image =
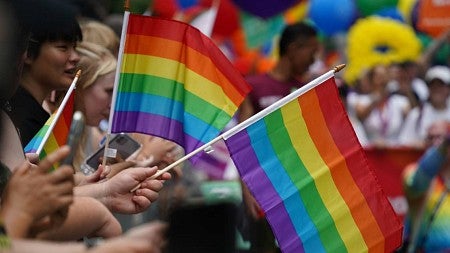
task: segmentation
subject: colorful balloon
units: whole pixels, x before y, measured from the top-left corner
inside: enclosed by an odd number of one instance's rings
[[[390,7],[388,8],[384,8],[376,12],[375,15],[381,16],[382,17],[389,18],[403,22],[405,22],[405,20],[403,16],[397,8],[398,7]]]
[[[299,0],[257,0],[259,1],[251,0],[232,0],[242,10],[265,19],[274,16],[283,12],[289,8],[301,1]]]
[[[345,32],[353,24],[357,17],[357,10],[353,0],[311,0],[310,2],[309,17],[325,35],[330,36],[336,34],[340,32]]]

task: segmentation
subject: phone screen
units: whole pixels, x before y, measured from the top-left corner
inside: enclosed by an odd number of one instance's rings
[[[116,135],[111,139],[109,143],[108,148],[117,150],[116,153],[116,157],[119,157],[124,160],[126,159],[140,148],[142,145],[127,134],[122,133]],[[97,170],[98,166],[101,162],[102,157],[103,158],[105,146],[103,146],[93,154],[86,159],[85,163],[82,167],[83,173],[88,173]],[[115,162],[116,160],[115,158],[107,157],[106,164],[110,164]]]

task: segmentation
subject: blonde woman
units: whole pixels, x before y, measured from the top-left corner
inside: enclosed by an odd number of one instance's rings
[[[99,147],[98,132],[98,125],[100,121],[108,118],[110,110],[114,81],[115,72],[117,64],[115,57],[104,47],[91,43],[83,42],[78,45],[76,50],[80,57],[79,67],[82,71],[77,87],[75,101],[75,109],[84,112],[86,120],[86,124],[85,133],[80,142],[80,147],[74,161],[74,167],[79,169],[86,156],[90,154]],[[162,189],[163,181],[171,178],[169,173],[163,174],[160,178],[152,180],[147,179],[156,173],[157,167],[150,168],[148,163],[130,161],[108,166],[110,170],[100,175],[104,171],[102,167],[95,173],[89,177],[83,177],[81,172],[77,174],[75,194],[79,196],[92,196],[104,200],[104,204],[108,207],[110,211],[126,214],[133,214],[141,212],[147,209],[151,203],[155,201],[158,197],[158,192]],[[111,198],[104,198],[101,193],[105,191],[105,187],[109,189],[108,191]],[[113,176],[105,175],[110,173],[118,167],[121,169]],[[142,187],[133,193],[129,191],[137,185]],[[107,181],[97,182],[107,176]]]
[[[101,22],[94,20],[80,20],[80,25],[82,32],[83,38],[83,42],[88,42],[97,44],[102,46],[107,49],[116,57],[117,57],[120,41],[119,37],[116,34],[112,28],[105,24]]]
[[[80,56],[79,68],[83,71],[77,84],[75,102],[75,109],[84,112],[86,123],[85,133],[80,143],[80,148],[74,162],[75,168],[80,168],[83,161],[86,156],[94,152],[97,148],[103,135],[97,127],[102,120],[108,119],[110,110],[114,82],[115,72],[117,64],[116,58],[105,48],[96,44],[87,42],[81,42],[77,48],[77,51]]]

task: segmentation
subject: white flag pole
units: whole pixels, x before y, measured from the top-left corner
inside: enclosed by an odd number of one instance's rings
[[[154,174],[151,178],[154,179],[160,176],[164,173],[169,171],[176,166],[187,160],[197,154],[207,149],[212,145],[222,139],[226,140],[227,139],[242,130],[264,117],[283,106],[294,99],[300,96],[319,85],[331,77],[345,67],[345,64],[342,64],[335,67],[331,70],[316,78],[292,93],[284,97],[280,100],[244,121],[220,135],[214,139],[198,148],[161,170]],[[141,185],[137,185],[132,191],[138,189]]]
[[[230,129],[221,135],[225,141],[226,140],[235,134],[246,128],[269,114],[285,105],[294,99],[302,95],[332,77],[335,73],[339,71],[346,66],[343,64],[335,67],[334,69],[327,72],[316,78],[300,88],[279,100],[251,117]]]
[[[72,93],[76,86],[76,84],[78,80],[82,70],[78,70],[75,76],[60,105],[55,115],[53,120],[44,136],[42,141],[36,151],[36,154],[40,155],[41,152],[44,147],[44,146],[53,130],[65,107]]]
[[[119,48],[117,65],[115,75],[113,91],[113,95],[112,96],[110,112],[108,124],[108,128],[107,133],[111,135],[112,121],[115,107],[117,96],[118,85],[120,77],[120,74],[122,66],[123,56],[125,44],[127,30],[129,17],[130,13],[127,9],[124,13],[123,23],[122,27],[120,43]]]
[[[104,151],[102,165],[105,166],[106,164],[108,150],[111,133],[113,119],[115,107],[117,97],[118,87],[122,65],[124,49],[126,41],[126,37],[129,18],[130,13],[129,10],[129,4],[128,0],[126,0],[124,8],[125,8],[124,16],[123,21],[121,33],[121,37],[119,47],[118,57],[116,69],[114,82],[113,93],[112,97],[107,131]]]

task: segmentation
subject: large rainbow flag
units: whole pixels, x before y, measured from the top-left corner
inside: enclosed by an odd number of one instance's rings
[[[184,147],[186,154],[215,138],[230,120],[250,89],[242,76],[211,40],[194,27],[178,21],[160,19],[152,17],[130,14],[126,12],[124,17],[125,21],[126,34],[124,40],[123,53],[118,55],[121,59],[120,76],[116,75],[118,82],[115,88],[110,124],[110,132],[137,132],[154,135],[174,141]]]
[[[66,144],[67,138],[72,120],[72,116],[74,111],[74,93],[73,91],[75,83],[69,89],[66,94],[57,111],[52,114],[45,124],[27,145],[24,149],[25,153],[34,153],[38,154],[41,159],[43,158],[60,147]]]
[[[283,253],[314,252],[391,252],[402,243],[402,226],[372,172],[361,146],[358,141],[344,108],[340,102],[333,76],[321,84],[231,136],[224,138],[242,178],[264,211]]]

